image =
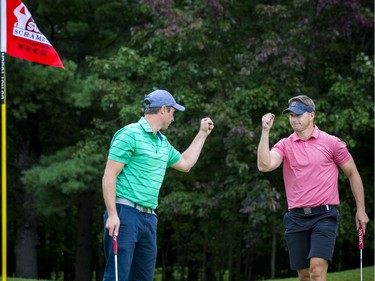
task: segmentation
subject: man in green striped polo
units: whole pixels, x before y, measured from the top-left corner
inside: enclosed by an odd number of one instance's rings
[[[174,120],[174,111],[184,111],[185,107],[179,105],[168,91],[158,89],[147,95],[144,100],[145,106],[144,116],[136,123],[130,124],[117,131],[112,138],[102,183],[104,200],[106,207],[104,218],[105,231],[104,236],[104,248],[106,263],[103,281],[115,281],[115,267],[112,240],[113,235],[117,237],[118,245],[118,281],[133,281],[137,280],[148,281],[153,281],[157,252],[156,240],[157,218],[155,211],[158,204],[158,196],[167,168],[171,167],[182,172],[188,172],[196,163],[206,139],[214,127],[213,121],[208,117],[201,120],[200,129],[187,150],[181,153],[174,148],[160,130],[167,129]]]

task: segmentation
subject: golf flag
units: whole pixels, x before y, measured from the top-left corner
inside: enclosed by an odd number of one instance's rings
[[[19,0],[0,0],[0,65],[0,83],[1,105],[1,178],[2,186],[1,199],[2,205],[1,209],[2,223],[2,272],[1,277],[2,281],[7,281],[7,190],[6,185],[7,179],[6,166],[7,168],[6,159],[6,77],[5,54],[18,58],[50,66],[64,68],[64,67],[57,53],[48,40],[39,30],[31,14],[25,5]]]
[[[5,52],[9,55],[18,58],[55,67],[59,67],[64,68],[64,67],[57,53],[46,37],[40,32],[31,14],[25,5],[19,0],[2,0],[2,3],[6,3],[6,48]]]

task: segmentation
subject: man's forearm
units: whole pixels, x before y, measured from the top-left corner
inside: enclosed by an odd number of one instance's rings
[[[269,142],[269,131],[266,131],[262,130],[262,132],[260,140],[258,147],[257,156],[257,161],[258,169],[261,171],[265,171],[269,168],[271,159],[270,157]]]
[[[196,163],[197,162],[205,142],[207,138],[207,134],[205,134],[200,131],[199,131],[188,148],[182,154],[182,156],[186,162],[188,170],[190,170]]]
[[[357,211],[365,211],[365,207],[364,192],[363,184],[360,175],[357,173],[349,177],[349,179],[351,187],[352,192],[355,199]]]
[[[116,185],[115,180],[109,178],[104,176],[102,181],[103,195],[104,200],[108,213],[109,216],[115,215],[117,214],[116,207]]]

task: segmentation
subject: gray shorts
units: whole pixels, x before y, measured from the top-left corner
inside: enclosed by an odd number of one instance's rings
[[[283,221],[285,229],[286,229],[284,234],[289,252],[290,268],[294,270],[309,268],[310,266],[310,258],[315,257],[322,258],[330,262],[332,261],[339,221],[339,213],[336,207],[331,207],[329,211],[323,209],[310,214],[305,214],[302,212],[292,210],[285,213]]]

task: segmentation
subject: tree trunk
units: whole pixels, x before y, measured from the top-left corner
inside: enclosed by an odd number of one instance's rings
[[[274,279],[275,277],[275,272],[276,254],[276,239],[277,231],[275,226],[274,227],[273,225],[272,232],[272,246],[271,263],[271,279]],[[275,224],[275,222],[274,221],[274,226]]]
[[[233,263],[233,259],[234,241],[235,241],[234,239],[235,235],[233,235],[233,232],[231,232],[229,241],[228,242],[228,257],[227,264],[228,272],[229,278],[228,276],[228,281],[232,281],[234,280]]]
[[[15,247],[15,273],[17,277],[26,278],[31,278],[35,279],[38,277],[37,251],[38,236],[37,231],[37,220],[34,208],[32,195],[27,192],[20,181],[20,171],[27,169],[30,165],[32,157],[27,152],[26,146],[21,148],[18,157],[13,164],[16,169],[15,175],[12,179],[11,188],[14,192],[17,215],[17,223]]]
[[[254,262],[254,248],[251,244],[248,250],[247,249],[246,260],[246,266],[245,273],[246,279],[244,279],[249,281],[252,280],[253,260]]]
[[[195,261],[191,261],[193,260],[189,259],[188,264],[188,272],[187,279],[188,281],[195,280],[199,280],[199,264]]]
[[[96,265],[95,272],[96,270],[96,281],[102,281],[104,274],[104,269],[105,265],[104,262],[103,249],[103,245],[101,245],[101,246],[97,248]]]
[[[159,244],[160,248],[160,252],[157,254],[161,256],[162,277],[162,281],[166,281],[173,280],[173,261],[171,261],[172,256],[170,245],[173,244],[169,239],[163,240],[165,239],[161,239]],[[162,233],[158,232],[158,236],[169,237],[171,237],[173,232],[169,221],[165,220],[166,221],[162,221],[162,218],[159,218],[159,223],[163,223],[163,228],[158,228],[158,231],[162,230],[163,232]],[[177,255],[177,260],[178,258],[178,253]]]
[[[207,274],[208,269],[207,260],[207,254],[208,256],[207,249],[207,245],[206,238],[204,238],[204,242],[202,256],[202,281],[208,281]]]
[[[15,249],[16,257],[16,276],[22,278],[30,278],[35,279],[38,277],[37,268],[37,221],[35,217],[34,212],[29,204],[31,200],[29,194],[23,194],[24,204],[17,210],[20,210],[17,224]]]
[[[90,191],[86,191],[79,195],[79,200],[77,230],[77,244],[75,262],[75,281],[88,281],[92,280],[92,274],[93,270],[92,265],[92,246],[93,242],[92,223],[93,210],[94,192]]]

